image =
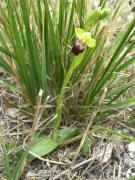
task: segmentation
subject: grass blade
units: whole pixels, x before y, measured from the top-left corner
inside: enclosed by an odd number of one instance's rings
[[[135,97],[124,100],[121,102],[116,103],[114,104],[109,105],[111,106],[101,108],[102,113],[103,112],[112,111],[122,110],[121,109],[135,106],[135,98],[133,98]]]
[[[4,165],[4,170],[7,180],[10,180],[11,178],[11,174],[9,161],[8,154],[6,148],[5,143],[3,139],[3,136],[2,138],[3,151]]]
[[[26,162],[27,154],[28,156],[29,146],[23,153],[23,155],[22,155],[20,160],[18,162],[14,170],[13,171],[12,180],[19,180],[20,174],[24,166],[25,160]]]

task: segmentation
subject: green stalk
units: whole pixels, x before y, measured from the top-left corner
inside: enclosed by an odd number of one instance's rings
[[[107,131],[118,136],[122,137],[123,139],[127,139],[129,141],[135,141],[135,138],[131,136],[126,135],[117,131],[113,130],[109,128],[104,127],[99,125],[95,125],[94,124],[93,129],[100,129],[104,131]]]
[[[63,100],[66,87],[68,84],[70,80],[72,74],[74,70],[80,63],[82,59],[83,55],[83,52],[82,54],[78,56],[74,56],[73,60],[69,69],[69,71],[68,71],[63,84],[59,95],[58,99],[57,99],[56,112],[55,114],[57,115],[55,119],[54,118],[53,128],[54,126],[53,131],[53,139],[56,140],[57,140],[58,133],[58,129],[61,121],[62,111],[62,102]]]

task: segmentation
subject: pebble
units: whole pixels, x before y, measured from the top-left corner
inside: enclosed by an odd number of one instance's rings
[[[135,152],[135,142],[133,142],[127,145],[127,151],[130,152]]]
[[[129,153],[129,157],[135,160],[135,153],[133,152],[129,152],[128,155]]]
[[[130,167],[135,167],[135,160],[131,158],[130,157],[128,153],[125,153],[123,158],[123,162],[125,166]]]
[[[135,168],[133,167],[131,167],[131,168],[127,170],[126,178],[127,177],[128,179],[132,179],[130,178],[134,179],[135,177]]]
[[[26,175],[26,179],[29,179],[32,178],[30,179],[35,178],[35,172],[33,171],[29,171]]]
[[[16,108],[7,108],[5,113],[9,116],[13,118],[16,118],[18,116],[19,110]]]

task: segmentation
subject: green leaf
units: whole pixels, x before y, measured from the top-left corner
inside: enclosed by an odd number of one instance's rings
[[[10,168],[8,155],[5,143],[3,139],[3,136],[2,138],[3,152],[4,166],[4,170],[7,180],[10,180],[11,178],[11,173]]]
[[[5,70],[7,70],[5,71],[9,74],[12,74],[13,73],[11,68],[7,62],[0,56],[0,66]]]
[[[55,141],[48,137],[46,138],[45,138],[34,144],[30,147],[29,154],[33,154],[31,155],[35,154],[40,157],[43,156],[44,156],[48,154],[57,148],[59,144],[57,144],[59,143]]]
[[[89,150],[89,142],[88,138],[86,138],[83,144],[82,148],[83,154],[88,154]]]
[[[16,56],[8,50],[5,48],[1,46],[0,47],[0,52],[1,52],[10,57],[14,59],[16,59]]]
[[[127,67],[135,63],[135,56],[131,57],[131,58],[126,60],[123,64],[119,64],[121,65],[116,69],[117,72],[125,70],[127,68],[129,68]]]
[[[76,128],[64,128],[66,129],[61,129],[58,133],[58,138],[59,144],[61,144],[67,141],[77,135],[80,134],[80,129]]]
[[[127,89],[135,84],[135,82],[128,82],[130,83],[126,83],[118,86],[119,87],[114,88],[107,93],[106,97],[114,97],[112,96],[117,95],[123,91]]]
[[[50,138],[52,137],[45,137],[45,136],[41,134],[37,134],[37,133],[33,136],[33,140],[32,138],[34,144],[30,146],[29,154],[32,154],[30,155],[34,156],[35,153],[35,157],[29,157],[31,158],[29,159],[33,159],[37,157],[41,157],[46,155],[50,153],[58,147],[58,145],[62,144],[75,136],[79,134],[80,134],[80,130],[77,128],[64,128],[66,129],[62,129],[58,131],[58,142],[57,142]]]
[[[110,110],[114,111],[112,110],[116,111],[114,110],[120,110],[121,109],[130,107],[135,106],[135,98],[133,98],[135,97],[131,98],[124,100],[124,101],[113,104],[109,105],[111,106],[101,108],[102,113],[103,112],[108,111],[112,111]]]
[[[12,180],[19,180],[21,170],[23,169],[24,165],[25,162],[28,154],[29,148],[29,146],[23,153],[20,160],[18,162],[14,170],[13,171]]]

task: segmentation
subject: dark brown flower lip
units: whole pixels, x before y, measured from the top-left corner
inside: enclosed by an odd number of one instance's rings
[[[84,43],[82,39],[79,39],[75,40],[75,41],[72,46],[72,49],[71,50],[74,55],[78,55],[83,52],[86,48],[86,44]]]

